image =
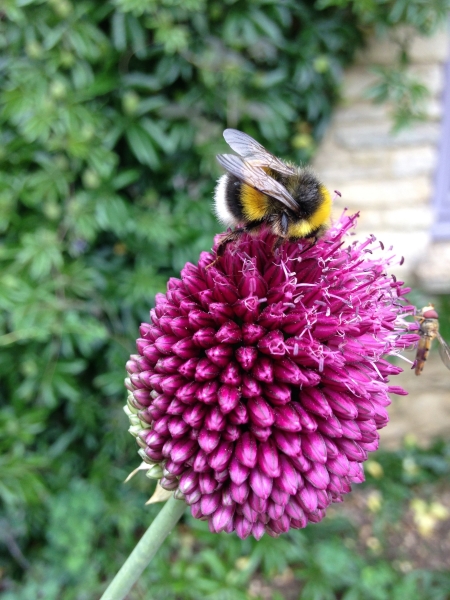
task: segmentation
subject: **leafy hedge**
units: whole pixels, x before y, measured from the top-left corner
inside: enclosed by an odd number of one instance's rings
[[[243,128],[278,153],[298,161],[310,159],[338,97],[340,76],[369,29],[407,24],[428,32],[448,8],[448,1],[321,0],[314,2],[266,0],[80,0],[5,0],[0,9],[1,80],[0,105],[0,328],[0,525],[5,532],[1,547],[6,566],[0,588],[18,598],[92,598],[121,561],[150,517],[141,505],[150,488],[144,480],[124,488],[120,482],[137,461],[134,444],[125,432],[126,418],[122,415],[124,364],[134,345],[138,323],[145,318],[155,293],[163,289],[167,278],[209,246],[218,227],[210,210],[212,188],[219,173],[214,156],[225,147],[220,135],[225,125]]]

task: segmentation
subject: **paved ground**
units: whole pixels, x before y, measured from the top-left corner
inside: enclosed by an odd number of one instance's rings
[[[398,396],[392,395],[392,404],[389,408],[390,422],[388,426],[380,432],[381,436],[380,448],[393,449],[399,445],[406,434],[414,434],[420,442],[425,444],[437,436],[450,437],[450,372],[441,361],[436,349],[430,356],[421,376],[417,377],[406,362],[401,361],[400,365],[405,371],[399,375],[391,377],[391,384],[400,385],[410,392],[407,396]]]

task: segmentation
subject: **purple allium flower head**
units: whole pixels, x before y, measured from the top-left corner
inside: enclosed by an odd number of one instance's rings
[[[243,235],[236,243],[227,245],[223,256],[215,262],[215,253],[202,252],[198,264],[186,264],[179,279],[169,279],[166,294],[158,294],[150,323],[141,324],[138,351],[127,363],[128,413],[149,476],[160,479],[161,486],[186,500],[194,517],[208,521],[211,532],[236,532],[242,539],[252,534],[257,540],[266,532],[272,536],[322,520],[331,502],[340,502],[353,484],[364,481],[363,465],[368,452],[378,449],[379,430],[388,423],[389,393],[406,394],[402,388],[389,385],[388,377],[402,371],[382,357],[397,354],[417,341],[418,336],[407,331],[417,327],[404,319],[414,311],[402,298],[409,290],[385,272],[395,259],[373,238],[348,245],[343,237],[354,226],[355,218],[344,214],[315,245],[306,240],[287,242],[274,251],[275,237],[267,230],[255,236]]]

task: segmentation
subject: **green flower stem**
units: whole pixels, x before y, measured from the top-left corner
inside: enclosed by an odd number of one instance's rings
[[[100,600],[123,600],[136,582],[153,557],[182,515],[186,507],[185,501],[176,500],[172,495],[166,503],[145,533],[104,593]]]

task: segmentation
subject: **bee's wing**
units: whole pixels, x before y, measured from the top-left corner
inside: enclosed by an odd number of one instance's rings
[[[439,333],[437,333],[438,343],[439,341],[439,348],[438,346],[440,356],[442,360],[442,361],[447,368],[450,369],[450,348],[449,346]]]
[[[268,167],[282,174],[288,175],[292,175],[296,173],[295,169],[287,165],[279,159],[270,153],[260,144],[249,135],[235,129],[226,129],[223,134],[224,137],[229,146],[242,157],[247,159],[253,165],[259,167]]]
[[[276,181],[260,168],[244,161],[240,157],[233,155],[217,155],[218,162],[228,171],[243,182],[267,195],[279,201],[295,213],[298,213],[299,206],[283,185]]]

